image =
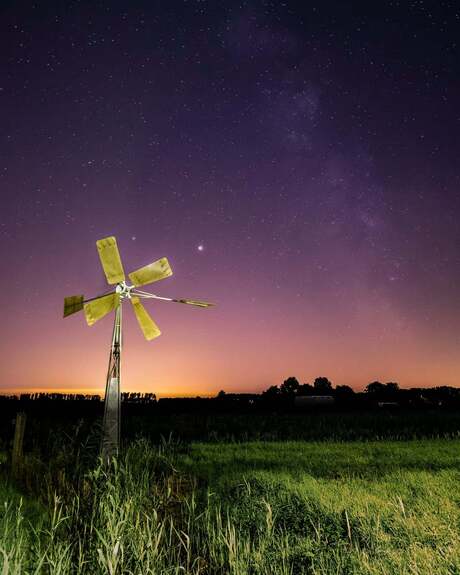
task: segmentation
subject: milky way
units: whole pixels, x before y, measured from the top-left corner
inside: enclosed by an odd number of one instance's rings
[[[206,311],[162,302],[146,304],[164,334],[154,342],[144,342],[132,318],[127,318],[123,389],[172,394],[208,394],[223,390],[261,390],[294,374],[304,383],[319,375],[359,389],[374,379],[398,381],[401,386],[459,384],[460,360],[460,193],[460,88],[459,63],[460,14],[454,3],[294,2],[108,2],[3,3],[0,14],[0,248],[4,274],[0,377],[1,390],[46,389],[103,391],[111,324],[107,318],[89,329],[78,315],[62,320],[62,297],[82,293],[89,296],[106,290],[94,241],[115,234],[127,271],[167,255],[175,275],[155,285],[156,294],[216,301],[217,307]]]

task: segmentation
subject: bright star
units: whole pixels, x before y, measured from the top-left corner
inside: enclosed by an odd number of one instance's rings
[[[204,246],[201,244],[200,243],[197,247],[198,251],[202,252],[203,250],[204,252]]]

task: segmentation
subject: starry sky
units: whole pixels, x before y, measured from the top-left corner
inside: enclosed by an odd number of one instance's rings
[[[130,309],[126,308],[122,386],[127,391],[153,391],[160,395],[214,394],[218,391],[259,391],[292,375],[306,383],[321,375],[359,390],[374,379],[398,381],[402,386],[460,385],[460,57],[460,8],[448,1],[312,2],[114,1],[2,1],[0,11],[0,251],[3,273],[0,391],[51,390],[103,393],[112,323],[107,317],[89,329],[81,313],[62,320],[63,296],[83,293],[88,297],[107,291],[95,244],[99,238],[115,234],[127,272],[167,255],[175,275],[149,288],[159,295],[210,300],[218,306],[207,310],[165,302],[145,303],[164,334],[152,342],[144,341]]]

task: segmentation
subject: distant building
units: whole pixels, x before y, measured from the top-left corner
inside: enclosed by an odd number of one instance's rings
[[[294,404],[297,407],[324,406],[333,405],[336,399],[332,396],[328,395],[312,395],[310,396],[296,396]]]
[[[379,408],[399,408],[400,406],[401,405],[397,402],[383,401],[379,401],[377,405],[378,405]]]

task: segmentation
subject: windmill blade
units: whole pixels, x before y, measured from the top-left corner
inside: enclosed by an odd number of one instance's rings
[[[208,302],[186,299],[173,299],[172,301],[176,302],[205,308],[214,306],[215,304]]]
[[[79,295],[75,296],[71,296],[65,297],[64,302],[64,307],[63,318],[67,317],[83,309],[84,299],[84,295]]]
[[[138,287],[164,279],[171,276],[173,272],[166,257],[164,257],[156,261],[130,273],[129,277],[134,286]]]
[[[157,337],[161,334],[161,331],[150,316],[138,297],[132,297],[131,302],[133,306],[134,312],[138,321],[140,327],[144,335],[147,340],[151,340]]]
[[[125,280],[125,275],[122,264],[115,237],[111,236],[98,240],[96,243],[101,263],[108,282],[110,284],[115,284]]]
[[[90,326],[113,310],[119,305],[120,297],[118,293],[113,293],[99,297],[84,303],[84,309],[87,322]]]

